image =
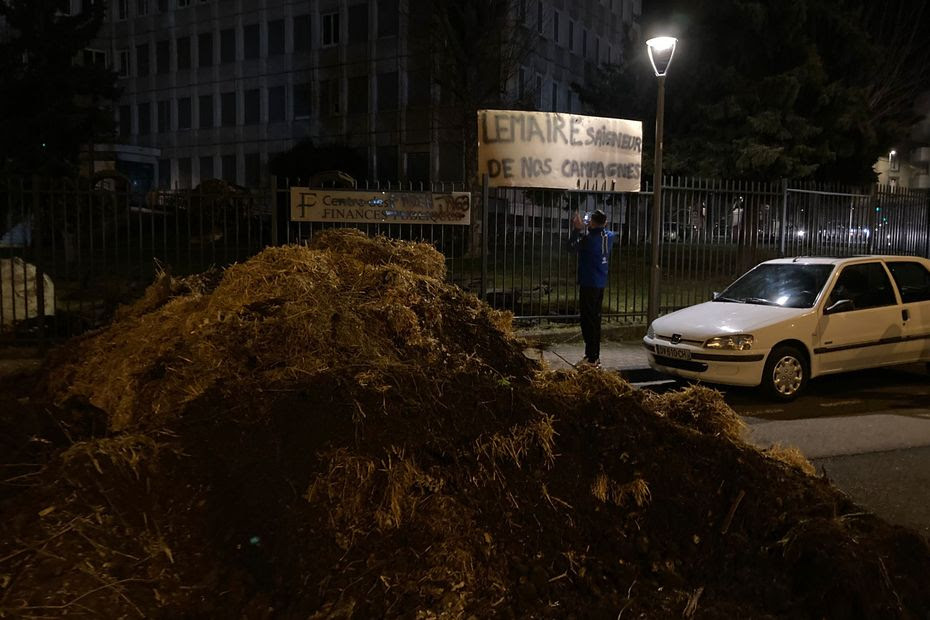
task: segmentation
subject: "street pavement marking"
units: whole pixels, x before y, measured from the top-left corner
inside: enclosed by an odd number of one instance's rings
[[[836,401],[828,403],[820,403],[819,406],[829,408],[842,406],[847,405],[855,404],[859,404],[863,402],[861,399],[851,399],[853,400]]]

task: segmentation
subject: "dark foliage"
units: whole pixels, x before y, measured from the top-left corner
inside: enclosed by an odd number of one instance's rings
[[[116,74],[83,53],[100,30],[105,14],[105,4],[101,2],[85,2],[86,12],[71,16],[58,13],[66,4],[59,0],[13,0],[0,4],[0,15],[8,24],[8,36],[0,41],[0,170],[58,175],[72,173],[81,147],[101,136],[112,134],[113,118],[110,102],[117,96]]]
[[[291,149],[273,156],[269,163],[270,174],[291,179],[304,179],[323,171],[337,170],[348,174],[357,180],[369,178],[366,154],[358,148],[338,144],[316,146],[311,139],[304,139]]]
[[[679,46],[666,82],[665,173],[751,179],[810,178],[857,183],[874,181],[873,163],[891,147],[902,144],[916,119],[913,99],[930,85],[925,40],[928,13],[925,0],[897,0],[887,3],[867,3],[856,0],[710,1],[657,0],[645,7],[643,38],[663,31],[679,37]],[[624,64],[609,69],[602,80],[582,93],[582,97],[598,114],[643,119],[647,137],[654,129],[656,83],[641,39],[633,37],[628,40]]]

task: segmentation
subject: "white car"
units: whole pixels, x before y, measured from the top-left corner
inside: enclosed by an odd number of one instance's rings
[[[729,385],[761,386],[778,400],[792,400],[803,390],[809,378],[840,372],[930,360],[930,259],[908,256],[862,256],[849,258],[821,258],[801,257],[771,260],[758,265],[709,301],[660,317],[651,324],[644,339],[650,365],[658,371],[688,379]]]

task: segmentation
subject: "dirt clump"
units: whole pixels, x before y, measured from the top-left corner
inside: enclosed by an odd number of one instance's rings
[[[616,375],[594,369],[553,373],[526,358],[507,317],[444,281],[443,259],[431,246],[366,237],[355,231],[333,231],[317,236],[310,247],[274,247],[217,275],[186,282],[164,276],[138,305],[123,310],[110,327],[72,342],[53,355],[35,386],[7,386],[30,395],[11,399],[0,421],[11,432],[1,466],[18,464],[16,486],[0,494],[0,616],[323,618],[598,617],[918,618],[930,611],[930,548],[920,536],[863,512],[823,479],[802,471],[804,459],[783,449],[766,455],[741,441],[739,419],[713,391],[697,387],[661,396],[635,390]]]

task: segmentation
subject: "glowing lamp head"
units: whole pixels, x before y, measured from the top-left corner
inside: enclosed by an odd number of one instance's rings
[[[673,37],[657,37],[646,40],[646,43],[650,61],[657,77],[663,77],[666,75],[674,54],[677,44],[677,39]]]

